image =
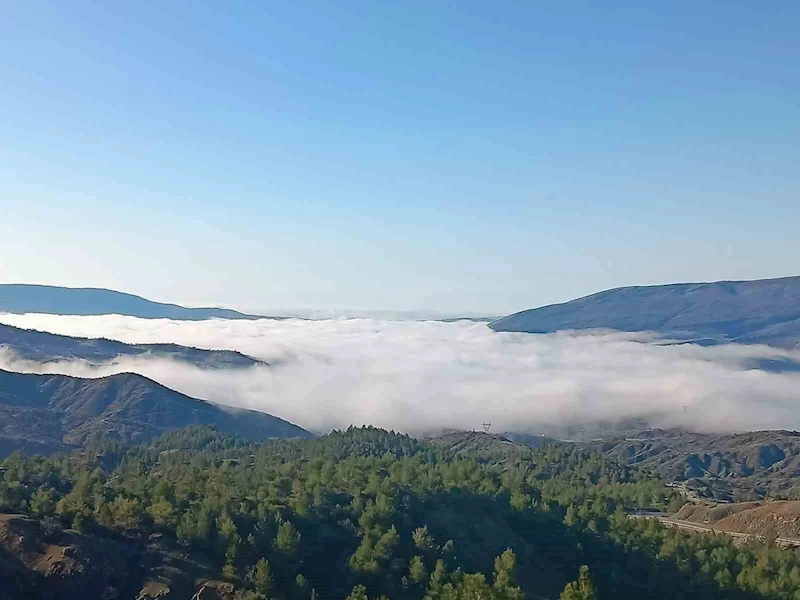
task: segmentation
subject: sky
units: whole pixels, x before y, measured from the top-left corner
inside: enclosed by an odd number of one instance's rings
[[[798,275],[800,207],[800,3],[780,0],[766,4],[706,2],[402,2],[49,2],[0,0],[0,281],[114,288],[162,301],[224,305],[245,310],[306,309],[430,310],[453,314],[499,315],[623,285]]]

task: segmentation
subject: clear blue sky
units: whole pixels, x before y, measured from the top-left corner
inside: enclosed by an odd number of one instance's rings
[[[0,281],[111,287],[162,300],[220,304],[249,309],[274,307],[400,309],[500,314],[620,285],[800,275],[800,3],[642,2],[140,2],[42,2],[9,0],[0,9]]]

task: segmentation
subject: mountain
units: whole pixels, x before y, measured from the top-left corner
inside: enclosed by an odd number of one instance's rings
[[[90,288],[69,288],[53,286],[25,284],[0,284],[0,312],[17,313],[36,313],[70,315],[93,315],[116,314],[152,319],[161,318],[179,320],[236,319],[256,319],[265,317],[246,314],[233,310],[221,308],[190,308],[177,305],[154,302],[138,296],[106,289]]]
[[[43,363],[64,360],[82,359],[92,364],[108,363],[123,357],[143,356],[173,359],[191,363],[204,368],[243,368],[266,363],[236,351],[226,350],[209,350],[170,344],[128,344],[114,340],[73,337],[26,329],[0,324],[0,348],[4,347],[13,351],[19,358]]]
[[[146,440],[165,431],[193,424],[212,425],[222,432],[232,433],[256,440],[279,437],[312,438],[312,434],[297,426],[266,413],[220,406],[184,395],[138,374],[126,373],[95,379],[78,378],[61,375],[45,375],[25,374],[0,370],[0,457],[16,449],[44,454],[79,446],[95,437],[104,436],[128,442]]]
[[[565,303],[527,310],[494,321],[489,325],[494,331],[540,333],[549,333],[561,330],[610,329],[629,332],[652,331],[674,338],[712,344],[730,342],[767,344],[783,348],[800,348],[800,276],[775,279],[624,287],[601,292]]]
[[[770,497],[777,498],[800,499],[800,433],[787,431],[763,431],[724,435],[686,432],[677,430],[648,430],[633,435],[589,443],[589,447],[624,464],[644,466],[659,473],[667,481],[683,484],[697,496],[725,501],[755,500]]]

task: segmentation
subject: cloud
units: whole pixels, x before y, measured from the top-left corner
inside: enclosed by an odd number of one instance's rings
[[[800,373],[774,373],[752,368],[764,361],[800,360],[800,353],[757,346],[727,345],[707,348],[688,344],[667,345],[653,335],[607,332],[536,335],[492,332],[485,324],[466,321],[450,323],[366,319],[222,321],[185,322],[114,316],[86,317],[39,315],[0,315],[0,322],[63,334],[116,339],[131,343],[170,342],[206,348],[238,350],[270,362],[272,366],[237,370],[204,370],[171,360],[136,357],[97,367],[78,361],[42,365],[18,361],[8,353],[0,356],[0,366],[14,370],[63,373],[80,376],[97,376],[126,371],[135,371],[197,398],[265,411],[316,431],[364,423],[416,433],[446,428],[478,429],[483,421],[492,421],[495,430],[538,431],[550,426],[643,417],[656,426],[683,426],[704,432],[762,429],[800,429]]]

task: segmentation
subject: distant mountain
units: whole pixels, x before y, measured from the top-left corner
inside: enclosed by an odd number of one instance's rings
[[[626,287],[601,292],[565,303],[527,310],[493,321],[489,326],[496,331],[538,333],[549,333],[561,330],[611,329],[627,332],[653,331],[678,339],[710,344],[730,342],[767,344],[784,348],[800,348],[800,276],[775,279]]]
[[[130,442],[144,441],[165,431],[193,424],[212,425],[221,431],[259,440],[270,438],[310,438],[314,436],[305,430],[284,420],[262,412],[224,407],[184,395],[138,374],[127,373],[96,379],[78,378],[60,375],[39,375],[18,373],[0,370],[0,457],[18,449],[31,452],[49,453],[80,446],[93,437],[104,436]]]
[[[88,288],[69,288],[53,286],[24,284],[0,284],[0,312],[17,313],[36,313],[70,315],[93,315],[116,314],[152,319],[161,318],[180,320],[235,319],[257,319],[262,317],[222,308],[190,308],[177,305],[154,302],[138,296],[106,289]]]
[[[209,350],[170,344],[128,344],[114,340],[73,337],[26,329],[0,324],[0,348],[6,347],[14,352],[19,358],[43,363],[64,360],[82,359],[92,364],[108,363],[123,357],[143,356],[175,359],[191,363],[204,368],[243,368],[266,363],[236,351],[224,350]]]

